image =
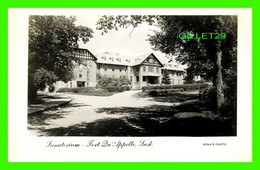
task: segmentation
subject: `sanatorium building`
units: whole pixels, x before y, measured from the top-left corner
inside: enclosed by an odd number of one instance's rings
[[[177,64],[171,63],[163,63],[152,53],[147,54],[135,57],[128,57],[122,56],[116,53],[111,53],[107,52],[103,53],[91,53],[88,49],[84,49],[80,48],[75,51],[75,56],[79,57],[83,61],[81,64],[77,64],[74,70],[74,76],[73,80],[66,83],[61,82],[57,82],[55,86],[58,88],[64,87],[68,88],[81,87],[95,87],[97,83],[97,75],[118,78],[121,76],[125,76],[131,83],[131,89],[139,89],[143,86],[155,84],[161,84],[164,72],[166,70],[168,71],[171,82],[171,84],[183,84],[183,80],[185,72],[184,68],[179,68]]]

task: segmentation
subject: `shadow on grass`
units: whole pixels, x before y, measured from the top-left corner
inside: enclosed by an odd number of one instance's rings
[[[62,107],[67,108],[72,108],[81,107],[90,106],[90,105],[79,103],[69,103],[66,105]]]
[[[141,133],[138,129],[134,128],[127,124],[124,120],[120,119],[101,119],[103,120],[98,120],[94,122],[90,123],[83,123],[75,125],[66,128],[60,127],[62,128],[44,129],[41,131],[46,134],[48,136],[137,136]]]
[[[28,118],[28,124],[32,126],[36,126],[49,125],[47,122],[47,120],[59,119],[64,118],[64,115],[68,112],[66,112],[62,110],[53,110],[55,109],[41,112],[34,114],[29,115]]]
[[[29,114],[28,117],[28,124],[32,126],[36,126],[49,125],[47,122],[47,120],[58,119],[64,118],[64,116],[70,111],[66,111],[63,109],[67,108],[82,107],[87,106],[91,106],[89,105],[78,103],[68,103],[67,105],[61,106],[57,108],[53,108],[49,110],[35,113],[33,114]],[[52,104],[54,103],[53,101]]]
[[[161,102],[167,102],[171,103],[178,102],[183,102],[189,100],[197,99],[199,98],[199,94],[186,94],[185,92],[181,92],[179,93],[177,92],[172,95],[158,96],[151,96],[154,97],[150,100],[154,101]]]
[[[88,123],[83,123],[64,128],[42,129],[41,131],[48,136],[199,136],[236,136],[236,127],[234,127],[231,120],[226,120],[214,119],[205,117],[197,116],[183,118],[179,118],[174,115],[184,112],[186,113],[192,110],[190,113],[195,113],[194,109],[200,113],[202,113],[202,105],[204,104],[197,101],[187,105],[173,106],[166,106],[156,105],[145,107],[138,108],[128,107],[102,108],[97,110],[98,113],[116,114],[123,115],[123,118],[117,118],[101,119],[94,122]]]

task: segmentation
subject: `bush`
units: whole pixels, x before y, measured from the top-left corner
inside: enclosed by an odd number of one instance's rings
[[[48,88],[49,92],[51,92],[51,93],[55,91],[55,87],[52,83],[50,86],[49,84],[49,90]]]
[[[183,89],[156,89],[148,91],[148,94],[152,96],[165,96],[173,94],[177,92],[183,91]]]
[[[125,91],[130,90],[130,87],[128,86],[108,86],[103,88],[107,89],[109,92],[121,92]]]
[[[131,84],[129,80],[128,80],[126,76],[121,76],[118,78],[111,77],[105,76],[101,76],[99,73],[97,76],[97,86],[103,88],[103,87],[114,86],[124,86],[129,85]]]
[[[121,92],[125,91],[130,90],[130,87],[128,86],[108,86],[106,87],[100,88],[98,89],[94,87],[88,87],[72,88],[62,88],[57,91],[57,92],[64,93],[77,93],[81,94],[88,93],[92,93],[97,91],[100,92]]]
[[[142,91],[160,90],[161,89],[182,89],[183,91],[198,90],[204,89],[210,86],[208,85],[210,84],[183,84],[181,85],[166,85],[150,86],[144,86],[142,87]]]
[[[78,88],[61,88],[56,92],[65,93],[87,93],[95,90],[95,88],[93,87],[82,87]]]

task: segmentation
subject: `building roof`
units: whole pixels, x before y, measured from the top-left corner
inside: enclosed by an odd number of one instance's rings
[[[162,62],[152,53],[148,53],[140,56],[135,57],[135,60],[132,66],[134,66],[142,64],[147,57],[151,56],[151,55],[155,57],[161,66],[163,66]]]
[[[97,59],[97,63],[104,64],[118,65],[127,66],[134,66],[142,64],[142,63],[145,59],[151,55],[153,55],[163,67],[162,69],[172,70],[181,71],[185,71],[184,69],[180,67],[175,63],[166,63],[165,61],[163,62],[156,57],[153,53],[148,53],[135,57],[124,56],[114,52],[107,52],[103,53],[92,53]]]
[[[117,53],[110,52],[106,52],[104,53],[94,53],[94,55],[95,55],[97,59],[97,63],[109,64],[116,65],[122,65],[127,66],[131,65],[133,61],[131,60],[134,60],[129,57],[120,55]]]
[[[167,63],[163,65],[165,66],[161,69],[171,70],[178,71],[185,71],[184,68],[178,67],[180,66],[175,63],[171,62],[172,63]]]

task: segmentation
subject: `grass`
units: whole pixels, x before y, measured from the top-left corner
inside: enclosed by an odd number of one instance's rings
[[[189,100],[197,99],[199,98],[199,94],[198,93],[182,92],[175,92],[174,94],[162,95],[158,96],[152,95],[148,92],[140,92],[136,94],[133,96],[138,98],[147,97],[152,97],[153,99],[154,100],[158,102],[172,102],[170,103],[179,102],[183,102]]]

